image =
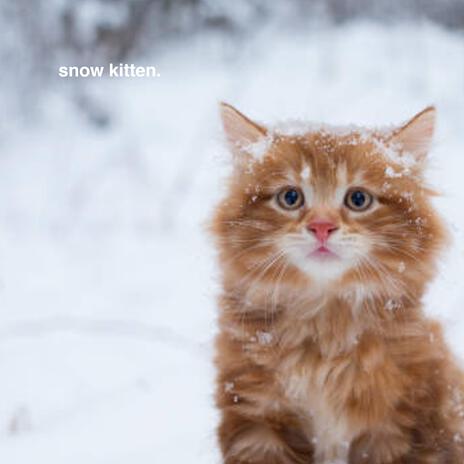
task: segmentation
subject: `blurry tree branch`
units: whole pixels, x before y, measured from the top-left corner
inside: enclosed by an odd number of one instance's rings
[[[0,57],[4,63],[0,84],[22,89],[14,95],[25,108],[25,113],[30,114],[35,106],[34,99],[41,95],[47,87],[57,86],[57,67],[63,65],[85,65],[134,60],[152,54],[171,40],[190,37],[199,31],[214,31],[234,38],[234,43],[238,43],[239,37],[256,33],[271,20],[288,29],[307,28],[318,23],[339,23],[358,18],[370,18],[384,22],[403,20],[413,21],[430,20],[450,28],[464,29],[464,0],[405,0],[395,2],[390,0],[279,0],[271,2],[267,0],[152,0],[15,0],[0,0],[0,22],[2,26],[2,41],[0,45]],[[64,88],[74,87],[70,94],[79,94],[75,105],[86,113],[91,123],[102,128],[108,124],[109,117],[104,108],[95,108],[86,94],[86,83],[76,78]]]

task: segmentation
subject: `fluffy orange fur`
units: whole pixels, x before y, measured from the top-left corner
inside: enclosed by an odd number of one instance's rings
[[[435,110],[429,107],[403,126],[385,131],[355,128],[335,129],[325,126],[302,126],[299,130],[269,129],[252,121],[227,104],[221,104],[222,120],[234,163],[226,197],[217,208],[212,227],[217,241],[223,286],[217,343],[217,404],[222,414],[218,433],[224,464],[327,464],[332,463],[407,464],[462,464],[464,460],[464,379],[445,344],[439,325],[425,316],[420,302],[427,284],[434,275],[436,258],[446,242],[445,229],[430,202],[433,192],[423,178],[426,157],[434,130]],[[312,224],[324,221],[333,225],[325,244],[331,250],[328,256],[317,243]],[[351,191],[361,191],[355,202],[368,198],[373,201],[366,210],[349,209]]]

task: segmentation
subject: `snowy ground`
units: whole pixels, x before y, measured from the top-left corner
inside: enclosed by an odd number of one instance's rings
[[[452,227],[456,242],[427,298],[428,311],[443,320],[455,352],[464,357],[464,288],[461,281],[464,268],[464,156],[464,38],[430,25],[383,27],[370,23],[358,23],[337,28],[290,34],[269,29],[252,38],[230,39],[208,36],[173,45],[147,62],[157,65],[162,77],[156,80],[88,80],[86,90],[110,112],[113,122],[106,131],[92,128],[65,97],[67,82],[43,99],[41,121],[26,128],[14,127],[0,140],[0,461],[6,464],[89,464],[218,463],[214,438],[213,377],[211,345],[215,330],[215,295],[217,291],[213,250],[202,227],[222,189],[222,177],[228,170],[227,156],[221,144],[216,101],[227,100],[255,118],[270,121],[296,117],[333,123],[382,124],[404,120],[431,102],[438,104],[439,124],[429,177],[445,194],[436,203]]]

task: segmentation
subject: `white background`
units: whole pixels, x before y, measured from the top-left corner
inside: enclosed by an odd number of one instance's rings
[[[218,282],[212,247],[204,225],[221,194],[229,165],[222,141],[216,103],[227,100],[252,117],[263,122],[298,118],[331,123],[384,124],[401,122],[432,102],[438,106],[438,128],[430,165],[430,181],[444,193],[435,203],[453,231],[454,244],[425,300],[428,313],[442,320],[454,352],[464,355],[464,37],[429,24],[380,25],[365,21],[338,26],[288,33],[271,27],[239,40],[206,34],[167,46],[141,64],[155,65],[162,76],[157,79],[98,79],[85,81],[86,92],[111,113],[111,124],[105,129],[94,128],[75,110],[67,92],[68,82],[61,81],[38,102],[40,117],[28,124],[5,118],[0,153],[0,462],[7,464],[118,464],[219,463],[214,434],[217,417],[213,403],[212,341],[214,336]]]

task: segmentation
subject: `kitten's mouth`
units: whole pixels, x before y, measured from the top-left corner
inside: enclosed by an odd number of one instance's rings
[[[321,246],[316,249],[309,254],[308,256],[312,258],[323,259],[329,259],[338,258],[338,255],[322,244]]]

